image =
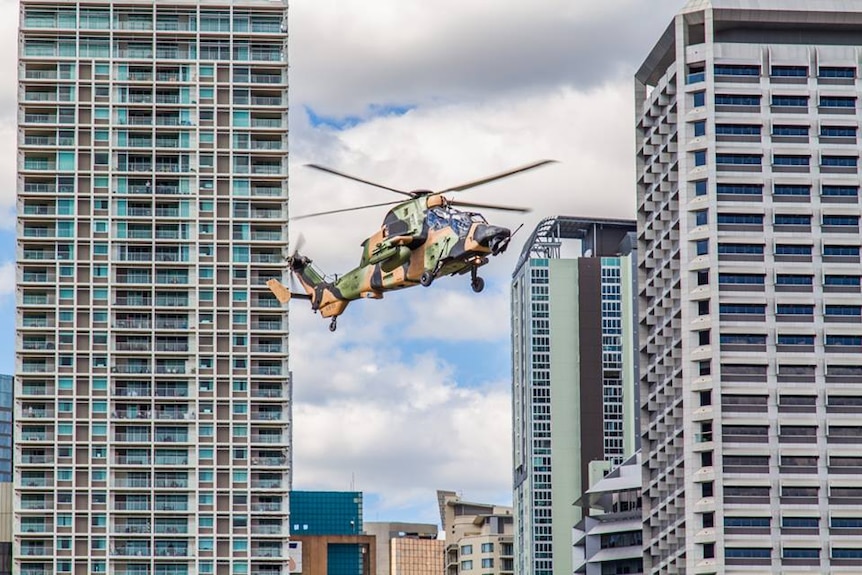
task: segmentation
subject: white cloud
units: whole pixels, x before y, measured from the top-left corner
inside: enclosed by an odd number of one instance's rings
[[[8,261],[0,263],[0,296],[7,296],[15,293],[16,273],[16,265],[14,261]]]
[[[573,2],[569,0],[535,0],[530,2],[475,0],[466,3],[458,0],[381,0],[371,3],[360,0],[295,0],[291,5],[292,102],[304,105],[309,103],[331,113],[355,113],[372,104],[450,101],[486,97],[489,93],[551,87],[561,84],[597,85],[612,78],[631,77],[633,60],[641,58],[670,20],[670,13],[679,7],[679,0],[615,0],[611,2]]]
[[[490,267],[510,273],[520,247],[540,218],[557,214],[616,217],[634,217],[634,161],[630,153],[634,146],[630,114],[631,82],[621,82],[581,93],[567,86],[525,98],[503,96],[479,102],[421,107],[401,117],[378,118],[348,130],[326,133],[327,146],[323,148],[303,146],[292,156],[291,183],[291,208],[294,215],[398,199],[394,194],[301,167],[305,162],[323,163],[344,172],[400,189],[440,189],[547,157],[561,162],[460,194],[461,199],[533,207],[533,213],[523,216],[486,211],[488,220],[513,228],[525,224],[503,263],[496,261]],[[386,207],[292,222],[293,234],[303,233],[308,241],[304,250],[324,271],[343,273],[358,263],[361,242],[380,227]],[[306,142],[305,133],[321,133],[306,126],[294,132],[293,138]]]

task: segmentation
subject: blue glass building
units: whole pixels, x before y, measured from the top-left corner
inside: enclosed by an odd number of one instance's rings
[[[290,499],[291,534],[304,536],[309,535],[354,535],[361,534],[363,530],[362,521],[362,492],[329,492],[307,491],[291,491]]]

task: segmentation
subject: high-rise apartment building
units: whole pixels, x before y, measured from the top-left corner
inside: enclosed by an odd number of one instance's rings
[[[591,482],[637,450],[637,421],[636,284],[633,221],[553,217],[542,221],[525,244],[514,273],[512,287],[514,470],[515,572],[525,575],[548,575],[572,572],[572,529],[581,520],[582,510],[575,505]]]
[[[640,260],[645,573],[854,573],[862,570],[861,460],[862,300],[860,296],[859,94],[862,47],[862,2],[779,0],[691,0],[672,21],[637,73],[638,245]]]
[[[14,377],[4,374],[0,376],[0,575],[12,575],[13,489],[12,477],[13,461],[12,453],[13,447],[13,393]]]
[[[23,0],[20,4],[18,119],[18,205],[15,493],[15,571],[29,575],[108,573],[118,575],[287,574],[288,494],[290,488],[289,399],[286,313],[263,284],[284,274],[287,224],[287,118],[286,1],[277,0],[87,0]]]

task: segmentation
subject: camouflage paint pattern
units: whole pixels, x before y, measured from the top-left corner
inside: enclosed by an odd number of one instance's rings
[[[312,309],[319,312],[323,318],[336,317],[344,312],[349,302],[359,299],[381,299],[384,293],[418,285],[424,273],[429,272],[434,278],[449,275],[474,273],[478,268],[488,263],[488,256],[502,253],[508,245],[512,233],[508,229],[490,225],[478,214],[460,211],[450,206],[441,194],[431,194],[403,202],[388,212],[380,229],[362,244],[362,257],[358,267],[330,282],[311,266],[311,259],[296,253],[288,259],[290,269],[303,287],[305,294],[293,294],[276,279],[266,283],[280,302],[285,303],[293,296],[311,300]]]

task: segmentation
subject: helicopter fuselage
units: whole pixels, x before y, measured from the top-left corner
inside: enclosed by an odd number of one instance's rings
[[[402,289],[420,284],[429,285],[433,278],[470,272],[475,279],[476,270],[488,262],[488,256],[500,253],[506,249],[511,235],[509,229],[489,225],[481,215],[457,210],[447,205],[445,198],[439,195],[431,195],[406,201],[389,211],[380,230],[362,243],[363,250],[360,265],[330,282],[324,280],[323,276],[311,268],[309,260],[297,254],[292,258],[291,269],[297,276],[312,301],[312,307],[324,317],[335,317],[343,313],[350,301],[366,298],[380,300],[385,292]]]

